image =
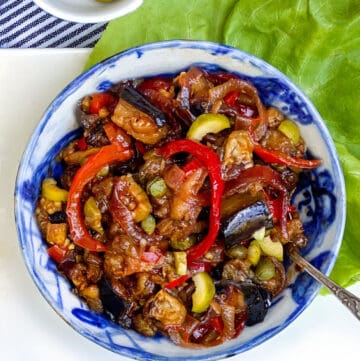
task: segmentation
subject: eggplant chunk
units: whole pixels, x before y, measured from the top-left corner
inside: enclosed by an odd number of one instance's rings
[[[270,308],[272,301],[272,296],[270,292],[264,288],[256,284],[247,281],[243,282],[238,282],[221,280],[216,286],[216,295],[229,294],[229,290],[234,290],[234,286],[240,290],[242,294],[241,300],[245,303],[247,311],[247,316],[246,325],[251,326],[261,322],[264,320],[269,308]]]
[[[246,325],[250,326],[263,321],[271,304],[271,294],[265,289],[259,286],[251,284],[243,283],[241,285],[241,289],[244,295],[245,301],[247,305],[247,315]]]
[[[161,127],[166,124],[166,118],[163,112],[152,104],[139,92],[134,88],[130,86],[124,86],[120,91],[119,97],[126,101],[130,104],[153,118],[157,126]]]
[[[258,201],[253,204],[240,210],[225,220],[222,225],[222,230],[225,240],[225,246],[228,248],[240,243],[245,240],[250,238],[254,232],[263,227],[268,229],[273,227],[272,217],[269,209],[265,203],[261,201]]]
[[[109,280],[102,278],[98,284],[100,292],[100,298],[102,302],[105,315],[112,321],[120,325],[125,328],[130,328],[132,323],[131,319],[132,311],[134,307],[133,303],[131,301],[123,299],[116,295],[112,288]]]

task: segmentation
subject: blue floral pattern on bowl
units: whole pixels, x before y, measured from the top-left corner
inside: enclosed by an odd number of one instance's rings
[[[74,111],[78,100],[94,91],[107,89],[111,84],[124,79],[178,72],[192,65],[199,65],[209,69],[220,68],[233,72],[254,82],[264,103],[278,107],[291,119],[298,123],[312,156],[323,159],[323,165],[315,171],[302,173],[297,191],[293,196],[293,203],[300,212],[309,243],[303,254],[325,274],[329,274],[335,262],[341,242],[345,220],[345,193],[343,176],[331,137],[319,114],[304,94],[286,77],[267,63],[242,51],[216,43],[187,41],[167,41],[140,46],[120,53],[96,65],[70,83],[56,98],[46,111],[30,140],[20,164],[15,189],[15,215],[21,250],[28,269],[39,290],[56,312],[81,334],[96,343],[110,350],[129,357],[146,360],[215,360],[243,352],[263,342],[287,327],[311,302],[318,293],[320,286],[306,274],[299,274],[274,302],[264,322],[246,329],[238,338],[216,347],[194,351],[178,347],[163,337],[147,338],[131,330],[124,330],[104,317],[89,310],[83,302],[72,293],[69,283],[56,272],[56,266],[49,258],[37,224],[33,215],[42,179],[49,174],[56,176],[61,170],[54,160],[57,153],[79,133]]]

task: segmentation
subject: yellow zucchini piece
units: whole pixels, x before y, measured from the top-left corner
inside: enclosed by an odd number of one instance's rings
[[[56,180],[52,178],[47,178],[43,180],[42,185],[42,196],[48,200],[58,202],[56,201],[64,202],[67,200],[68,192],[65,190],[58,187],[57,184]]]
[[[85,222],[90,228],[94,230],[100,234],[103,234],[104,232],[101,222],[101,218],[102,216],[100,210],[97,205],[96,201],[94,197],[89,197],[85,203],[84,206],[84,210]]]

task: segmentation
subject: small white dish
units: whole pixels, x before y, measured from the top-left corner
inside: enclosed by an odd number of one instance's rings
[[[136,10],[143,2],[143,0],[114,0],[110,2],[100,2],[96,0],[33,0],[37,5],[47,12],[59,18],[69,21],[81,23],[94,23],[105,22],[123,16]]]

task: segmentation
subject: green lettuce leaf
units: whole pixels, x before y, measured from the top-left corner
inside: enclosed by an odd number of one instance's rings
[[[259,57],[276,67],[291,79],[309,96],[327,124],[336,145],[344,172],[347,192],[347,219],[345,232],[339,256],[330,278],[342,285],[347,286],[360,279],[360,238],[358,234],[360,207],[360,17],[360,2],[356,0],[280,0],[276,1],[250,0],[145,0],[143,5],[135,12],[109,23],[103,35],[94,48],[84,68],[86,68],[118,52],[133,46],[160,40],[181,39],[210,40],[223,43],[236,47]]]

